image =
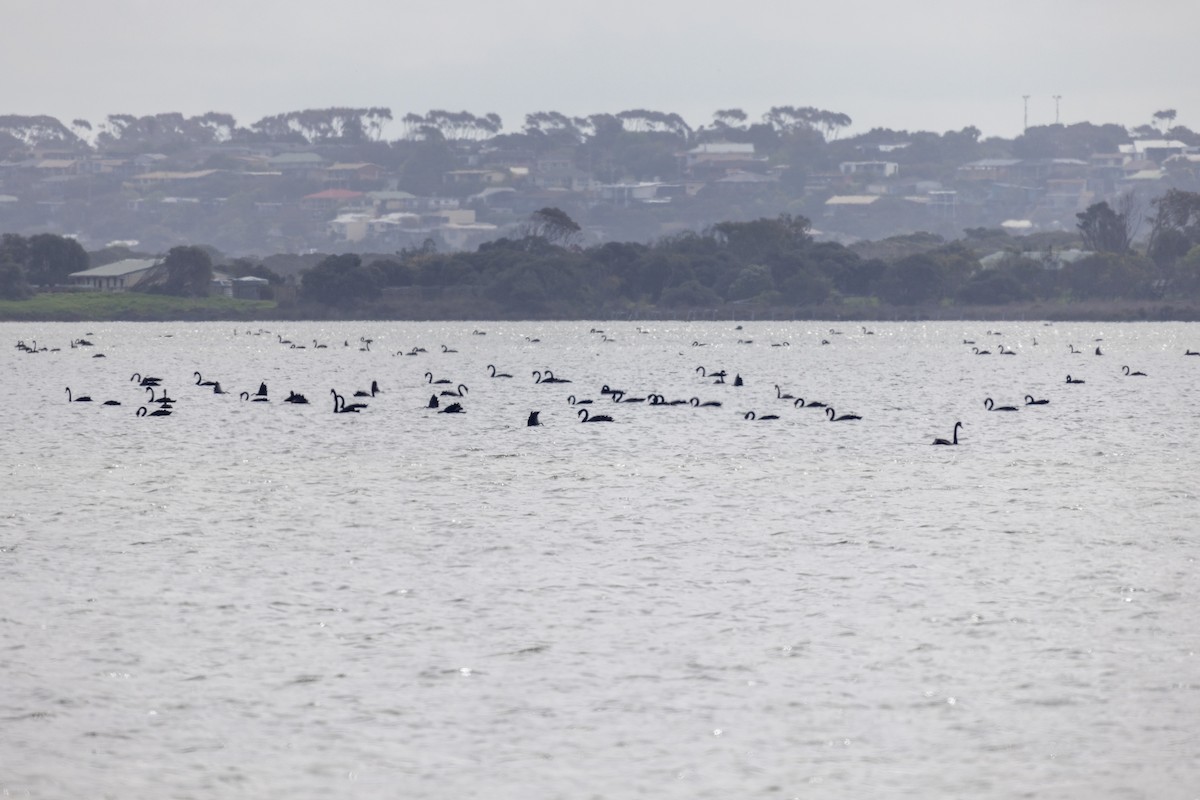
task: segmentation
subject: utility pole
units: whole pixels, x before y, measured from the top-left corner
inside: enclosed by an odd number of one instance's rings
[[[1059,104],[1062,96],[1057,94],[1052,96],[1055,101],[1055,123],[1056,125],[1060,124],[1059,108]]]
[[[1030,98],[1030,95],[1023,95],[1024,107],[1024,117],[1023,132],[1027,131],[1028,127],[1028,102]]]

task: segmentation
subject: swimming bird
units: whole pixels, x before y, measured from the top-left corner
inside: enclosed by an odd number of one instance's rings
[[[1032,395],[1027,394],[1024,399],[1026,405],[1044,405],[1049,404],[1049,399],[1039,399],[1035,400]]]
[[[794,400],[796,398],[792,395],[783,393],[780,386],[777,383],[775,386],[777,393],[777,399],[785,400],[790,399]]]
[[[289,396],[285,398],[284,402],[296,404],[308,404],[309,402],[304,395],[296,393],[293,391],[289,391]]]
[[[689,402],[694,407],[721,407],[722,403],[719,401],[711,401],[701,402],[698,397],[692,397]]]
[[[242,391],[239,396],[242,401],[261,402],[269,402],[269,398],[255,395],[255,396],[250,395],[248,391]]]
[[[1130,367],[1126,365],[1122,367],[1125,375],[1130,377],[1135,376],[1146,376],[1146,373],[1139,371],[1135,371],[1131,372]]]
[[[213,387],[213,394],[226,394],[229,393],[223,390],[219,382],[216,382]]]
[[[619,394],[623,394],[626,390],[612,389],[608,384],[604,384],[600,390],[600,394],[605,395]]]
[[[424,376],[429,384],[448,384],[453,383],[448,379],[442,379],[434,380],[432,372],[426,372]]]
[[[455,349],[448,348],[448,346],[442,343],[441,347],[443,353],[456,353],[459,352]]]
[[[554,383],[556,384],[571,383],[572,381],[568,379],[563,379],[557,378],[551,370],[546,369],[543,376],[540,381],[542,383]]]
[[[467,386],[463,384],[459,384],[456,388],[456,390],[445,390],[440,392],[440,396],[462,397],[466,394],[468,390]]]
[[[851,414],[849,414],[838,416],[833,407],[826,407],[826,415],[829,421],[844,421],[861,420],[862,416]]]
[[[162,404],[167,404],[177,402],[168,396],[165,389],[161,397],[155,397],[155,387],[149,386],[145,387],[146,391],[150,392],[151,396],[150,402],[154,402]]]
[[[282,335],[277,334],[277,338],[280,344],[285,344],[290,345],[294,343],[290,340],[283,339]]]
[[[578,416],[580,416],[582,422],[610,422],[614,421],[612,417],[608,415],[590,415],[587,408],[578,410]]]
[[[1082,384],[1086,382],[1081,379],[1073,379],[1071,375],[1068,374],[1066,378],[1066,383],[1071,384]]]
[[[1185,352],[1185,356],[1200,356],[1200,352],[1190,351],[1192,350],[1188,349]]]
[[[130,380],[136,382],[141,386],[156,386],[161,382],[161,378],[155,377],[144,377],[139,373],[134,372],[130,379]]]
[[[268,396],[268,390],[265,382],[260,382],[260,386],[255,394],[256,396],[264,398]]]
[[[591,399],[577,399],[575,395],[568,395],[568,401],[570,405],[582,405],[593,404],[594,401]]]
[[[802,407],[817,408],[826,408],[827,404],[817,401],[806,402],[802,397],[797,397],[794,402],[794,406],[798,408]]]
[[[439,408],[440,404],[438,398],[436,394],[431,395],[430,399],[427,404],[426,408],[430,409],[434,409]]]
[[[740,374],[735,375],[734,386],[739,387],[744,385],[744,382],[740,375]]]
[[[359,390],[354,393],[354,397],[375,397],[376,394],[381,391],[378,387],[377,381],[373,380],[369,391],[363,390]]]
[[[779,416],[774,414],[769,414],[758,417],[753,410],[744,413],[744,420],[756,420],[763,421],[768,420],[779,419]]]
[[[66,387],[66,392],[68,395],[68,402],[92,402],[92,397],[85,395],[73,398],[71,391],[69,387]]]
[[[487,367],[489,370],[491,378],[512,378],[513,376],[507,373],[498,373],[495,366],[491,364],[488,364]]]
[[[156,409],[155,411],[149,412],[146,406],[142,406],[135,412],[138,417],[151,416],[167,416],[171,415],[172,411],[165,408]]]
[[[216,383],[212,381],[203,381],[202,378],[201,373],[195,370],[194,375],[196,379],[195,385],[202,386],[212,386]]]
[[[1094,353],[1097,357],[1103,355],[1101,349],[1098,345],[1095,349]]]
[[[985,408],[989,411],[1017,411],[1019,408],[1012,406],[994,406],[993,398],[987,397],[984,402]]]
[[[1006,349],[1006,348],[1002,343],[999,347],[999,354],[1004,355],[1014,356],[1017,354],[1015,351]]]
[[[327,345],[318,343],[318,340],[314,339],[313,341],[313,345],[315,349],[327,349]]]
[[[953,431],[953,441],[942,438],[937,438],[931,443],[934,445],[958,445],[958,431],[960,427],[964,427],[962,422],[956,422]]]
[[[992,351],[986,350],[982,350],[977,347],[972,347],[972,350],[975,355],[990,355]]]
[[[611,394],[611,398],[613,402],[624,403],[634,403],[645,402],[646,398],[644,397],[631,397],[625,398],[625,391],[613,391]]]
[[[333,389],[330,390],[334,401],[334,413],[358,413],[360,404],[354,404],[354,407],[350,408],[346,407],[344,398]]]
[[[539,411],[531,411],[527,419],[527,427],[541,426],[542,423],[539,420]]]
[[[463,413],[464,409],[460,403],[455,402],[439,410],[439,413]]]

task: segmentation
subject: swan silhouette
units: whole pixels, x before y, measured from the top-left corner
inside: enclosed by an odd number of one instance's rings
[[[443,353],[456,353],[459,352],[455,349],[448,348],[448,346],[442,343],[441,347]]]
[[[735,379],[733,384],[736,388],[744,385],[744,382],[739,373],[738,375],[735,375]]]
[[[440,409],[438,413],[463,413],[464,409],[460,403],[454,402],[444,408]]]
[[[625,397],[625,392],[620,390],[611,392],[611,398],[613,402],[624,403],[634,403],[645,402],[646,398],[644,397]]]
[[[71,391],[68,386],[65,391],[68,395],[68,402],[92,402],[92,397],[85,395],[73,398]]]
[[[161,378],[148,376],[144,377],[139,373],[134,372],[130,379],[130,380],[136,382],[141,386],[156,386],[161,382]]]
[[[993,398],[987,397],[984,402],[985,408],[989,411],[1017,411],[1019,408],[1012,406],[994,406]]]
[[[512,378],[513,376],[507,373],[498,373],[495,366],[491,364],[488,364],[487,367],[489,370],[491,378]]]
[[[213,394],[227,394],[228,392],[224,391],[218,381],[213,387]]]
[[[440,392],[440,396],[463,397],[468,391],[468,387],[463,384],[459,384],[456,388],[456,390],[445,390]]]
[[[577,415],[581,417],[581,421],[585,423],[590,422],[612,422],[613,418],[608,415],[590,415],[587,408],[579,410]]]
[[[562,379],[555,377],[553,372],[547,368],[540,382],[545,383],[555,383],[560,384],[567,383],[571,383],[572,381],[568,379]]]
[[[440,403],[436,394],[430,396],[430,399],[425,407],[429,409],[434,409],[439,408]]]
[[[367,404],[359,403],[346,404],[344,397],[339,394],[334,389],[330,389],[334,399],[334,413],[357,413],[362,409],[367,407]]]
[[[756,420],[761,421],[779,419],[779,416],[774,414],[767,414],[760,417],[752,410],[744,413],[744,419],[753,421]]]
[[[194,375],[196,379],[195,385],[202,386],[214,386],[216,382],[210,381],[203,381],[202,378],[201,373],[195,370]]]
[[[722,403],[719,401],[711,401],[701,402],[698,397],[692,397],[689,402],[694,407],[721,407]]]
[[[844,421],[861,420],[862,416],[851,414],[837,416],[834,407],[826,407],[826,415],[829,421]]]
[[[788,399],[795,399],[794,395],[783,393],[779,385],[777,383],[775,386],[777,393],[777,399],[785,400]]]
[[[1044,405],[1049,404],[1049,399],[1039,399],[1035,400],[1032,395],[1027,394],[1024,399],[1026,405]]]
[[[972,350],[975,355],[990,355],[992,351],[986,350],[982,350],[977,347],[972,347]]]
[[[165,390],[162,396],[157,398],[155,396],[155,387],[150,386],[145,387],[146,391],[150,392],[151,396],[150,402],[156,402],[162,404],[174,403],[176,401],[168,396]]]
[[[429,384],[449,384],[452,382],[447,379],[442,379],[434,380],[432,372],[426,372],[424,376]]]
[[[527,427],[541,426],[542,424],[539,420],[539,411],[531,411],[529,415],[526,423]]]
[[[959,444],[959,430],[962,426],[962,422],[954,422],[954,440],[952,441],[945,439],[934,439],[934,445],[954,445]]]
[[[814,401],[806,403],[802,397],[799,397],[794,400],[794,406],[798,408],[802,407],[815,408],[823,408],[827,407],[827,404],[818,401]]]
[[[1126,376],[1146,376],[1146,373],[1139,371],[1135,371],[1131,372],[1130,367],[1126,365],[1122,367],[1123,371]]]
[[[289,396],[285,398],[284,402],[296,404],[308,404],[309,402],[304,395],[289,391]]]
[[[1185,356],[1200,356],[1200,352],[1192,351],[1188,348],[1185,352]]]
[[[377,381],[373,380],[369,391],[359,390],[354,393],[354,397],[375,397],[376,394],[381,391],[378,387]]]
[[[140,406],[136,413],[137,417],[154,416],[167,416],[171,415],[172,411],[168,409],[164,408],[157,409],[151,412],[149,412],[146,406]]]
[[[570,405],[584,405],[593,404],[594,401],[591,399],[577,399],[574,394],[568,396],[568,401]]]
[[[1066,378],[1066,383],[1071,384],[1082,384],[1086,382],[1081,379],[1074,379],[1068,374]]]

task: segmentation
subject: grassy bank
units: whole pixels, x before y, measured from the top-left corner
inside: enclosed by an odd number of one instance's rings
[[[272,317],[275,313],[275,302],[236,300],[224,297],[189,298],[133,293],[78,292],[74,293],[44,293],[23,301],[0,301],[0,321],[152,321],[253,320]]]

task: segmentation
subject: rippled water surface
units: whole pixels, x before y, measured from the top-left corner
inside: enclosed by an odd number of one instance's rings
[[[642,323],[522,323],[270,323],[259,336],[225,324],[4,323],[0,361],[8,407],[0,422],[0,796],[47,798],[1142,798],[1190,800],[1200,797],[1199,359],[1200,325],[949,323],[830,327],[832,323]],[[176,403],[170,417],[136,417],[149,395],[129,377],[154,374]],[[719,409],[610,402],[602,384],[636,395],[723,402]],[[333,414],[332,388],[350,397],[375,379],[383,391],[361,413]],[[430,394],[466,384],[459,416],[425,409]],[[778,391],[829,404],[862,420],[828,423],[822,411],[777,398]],[[567,395],[589,398],[616,422],[580,424]],[[929,446],[962,421],[959,447]],[[195,369],[231,392],[220,396],[195,384]],[[535,383],[531,371],[548,369],[571,384]],[[696,367],[729,372],[724,386],[699,376]],[[266,381],[270,403],[239,401]],[[289,390],[306,394],[311,405],[282,404]],[[95,401],[68,404],[64,386]],[[987,412],[984,397],[1020,411]],[[515,377],[489,379],[488,363]],[[964,338],[995,354],[976,357]],[[1025,407],[1026,393],[1050,404]]]

